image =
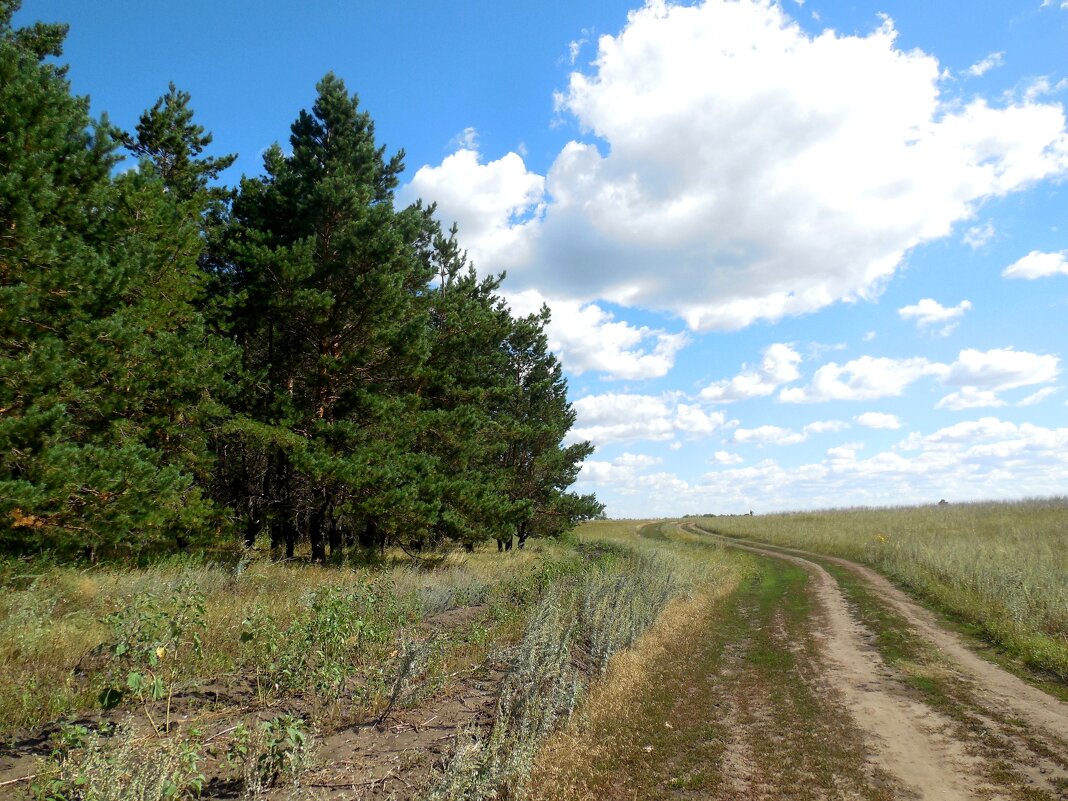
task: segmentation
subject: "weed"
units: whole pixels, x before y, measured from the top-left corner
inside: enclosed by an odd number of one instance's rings
[[[243,724],[235,731],[227,753],[227,760],[239,768],[241,784],[248,798],[258,798],[268,789],[282,785],[298,785],[301,777],[310,765],[313,749],[314,739],[306,723],[301,719],[284,714],[253,727]]]
[[[107,618],[114,634],[110,650],[125,674],[123,682],[126,688],[109,687],[100,695],[103,706],[114,707],[127,690],[140,701],[151,724],[157,733],[170,731],[171,708],[176,682],[183,668],[183,658],[188,655],[197,658],[203,655],[201,634],[204,628],[205,602],[203,594],[192,585],[183,585],[175,589],[168,604],[162,606],[154,596],[144,594],[137,596],[129,606]],[[158,701],[166,698],[165,720],[161,728],[153,718],[149,706],[150,701]]]
[[[381,692],[384,686],[380,660],[370,658],[394,640],[396,630],[412,618],[414,611],[386,587],[371,582],[361,587],[326,586],[309,595],[306,610],[283,630],[271,615],[258,608],[243,623],[242,640],[247,643],[247,659],[255,670],[262,700],[275,693],[284,695],[307,694],[340,713],[342,701],[348,694],[352,699]],[[362,686],[350,686],[354,678],[361,678]]]
[[[54,753],[38,773],[43,777],[32,789],[36,801],[178,801],[199,796],[204,786],[204,775],[200,772],[198,742],[183,738],[137,739],[128,725],[112,733],[90,732],[81,727],[68,729]]]

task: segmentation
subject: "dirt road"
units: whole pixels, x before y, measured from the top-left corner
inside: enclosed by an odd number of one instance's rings
[[[971,652],[955,634],[941,627],[932,615],[875,572],[851,562],[749,542],[742,542],[686,527],[717,543],[802,568],[810,578],[808,590],[819,601],[812,620],[824,663],[822,675],[828,699],[839,699],[864,735],[868,761],[891,778],[897,797],[952,801],[963,799],[1068,798],[1068,706]]]

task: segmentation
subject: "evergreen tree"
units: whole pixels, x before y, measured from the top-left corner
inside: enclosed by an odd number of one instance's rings
[[[321,80],[312,112],[302,111],[292,128],[290,156],[276,146],[265,154],[265,177],[243,181],[234,206],[232,226],[220,250],[219,277],[235,296],[233,330],[244,347],[246,368],[255,378],[256,393],[249,395],[245,423],[233,431],[245,443],[232,467],[258,466],[255,476],[241,476],[229,486],[263,487],[238,506],[248,515],[250,537],[263,520],[290,553],[300,532],[308,535],[315,559],[325,558],[327,541],[345,526],[375,540],[384,534],[424,529],[433,512],[416,487],[428,464],[413,447],[414,380],[427,351],[427,322],[422,299],[431,274],[427,256],[434,227],[428,212],[418,206],[396,211],[391,200],[404,161],[402,152],[386,160],[384,148],[375,144],[373,122],[332,73]]]
[[[589,441],[564,446],[564,441],[575,420],[575,414],[567,398],[567,384],[558,361],[549,349],[545,329],[550,319],[549,309],[544,306],[539,313],[514,320],[512,331],[503,346],[508,358],[511,394],[501,411],[506,427],[505,438],[507,444],[503,464],[508,480],[510,498],[525,503],[525,513],[517,519],[516,526],[520,548],[531,535],[554,536],[573,527],[576,522],[602,515],[604,508],[592,495],[580,496],[565,491],[576,480],[582,461],[594,451]],[[497,541],[506,550],[511,548],[511,537]]]
[[[44,60],[60,54],[65,28],[43,25],[15,31],[9,24],[18,3],[0,0],[0,164],[0,348],[0,540],[14,550],[136,548],[182,539],[207,527],[210,511],[194,479],[209,464],[202,428],[222,411],[213,400],[223,356],[210,341],[192,304],[200,290],[196,260],[202,248],[199,230],[166,194],[161,180],[135,173],[112,183],[109,173],[117,158],[109,126],[89,120],[87,100],[71,96],[64,69]]]

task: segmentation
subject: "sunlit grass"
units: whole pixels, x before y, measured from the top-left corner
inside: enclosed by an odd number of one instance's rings
[[[89,567],[18,561],[0,563],[0,733],[10,733],[96,707],[98,694],[108,682],[106,658],[97,651],[112,636],[106,618],[145,594],[163,601],[182,587],[195,587],[204,595],[206,608],[202,658],[183,664],[182,679],[190,683],[223,677],[240,669],[246,648],[242,642],[243,622],[258,613],[267,613],[282,627],[300,616],[316,593],[328,587],[342,591],[369,589],[398,598],[420,618],[456,607],[489,602],[492,588],[530,575],[547,563],[576,563],[582,559],[572,543],[532,542],[525,550],[499,554],[490,548],[470,553],[451,553],[440,559],[419,563],[401,555],[373,567],[319,566],[303,562],[276,562],[254,555],[218,563],[174,558],[143,569],[111,565]],[[520,630],[523,622],[517,619],[510,628]]]

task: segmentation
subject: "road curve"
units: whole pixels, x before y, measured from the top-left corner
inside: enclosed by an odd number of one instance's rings
[[[870,642],[870,634],[855,616],[835,578],[815,560],[832,562],[854,573],[877,599],[905,619],[913,630],[943,655],[959,680],[966,682],[977,707],[977,719],[990,728],[989,737],[1004,737],[994,720],[1008,717],[1025,722],[1041,745],[1026,749],[1014,767],[1036,787],[1060,799],[1068,773],[1068,706],[980,657],[966,647],[959,636],[941,627],[930,613],[873,570],[844,559],[720,536],[684,523],[683,529],[727,546],[772,558],[785,560],[804,568],[813,579],[813,590],[824,612],[820,635],[824,644],[829,689],[839,694],[858,726],[869,734],[873,760],[918,798],[949,801],[960,799],[1004,798],[998,788],[980,778],[985,772],[982,758],[955,734],[954,720],[916,699],[896,672],[887,665]]]

